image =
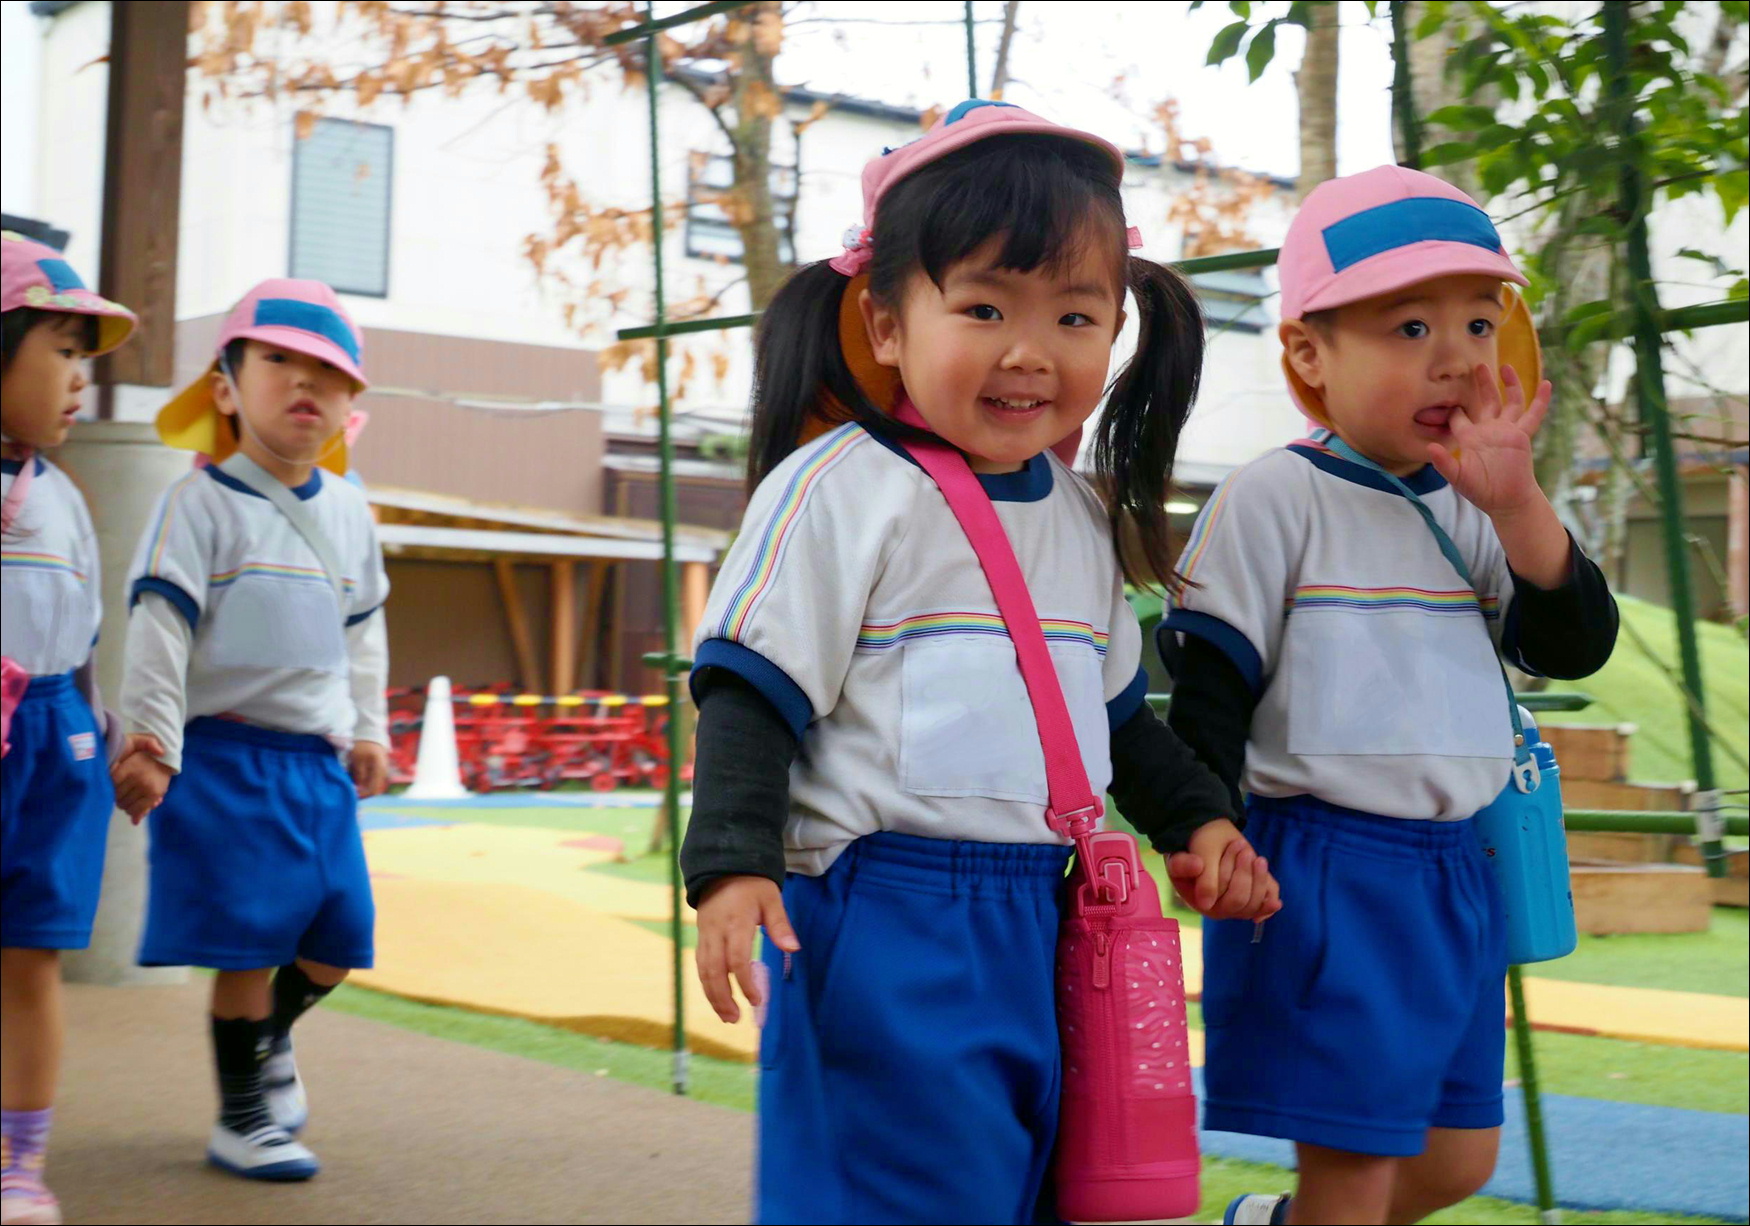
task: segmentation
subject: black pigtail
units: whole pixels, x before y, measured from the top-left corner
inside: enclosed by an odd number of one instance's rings
[[[1127,285],[1137,304],[1139,336],[1136,352],[1114,382],[1096,432],[1093,459],[1098,482],[1105,493],[1113,535],[1127,579],[1140,586],[1162,588],[1175,595],[1184,585],[1174,566],[1166,504],[1178,441],[1198,394],[1205,339],[1204,320],[1192,287],[1181,275],[1159,264],[1132,256],[1127,263]]]
[[[801,267],[779,289],[761,316],[755,339],[755,364],[746,488],[749,493],[796,448],[802,429],[823,404],[823,394],[843,407],[847,419],[879,416],[850,373],[840,346],[838,324],[842,296],[850,280],[822,261]]]

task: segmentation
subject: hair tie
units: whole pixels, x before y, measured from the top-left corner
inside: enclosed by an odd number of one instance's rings
[[[1143,240],[1138,227],[1132,225],[1126,229],[1126,238],[1127,248],[1132,251],[1140,249],[1143,245]]]
[[[849,228],[842,237],[844,251],[829,261],[829,266],[846,277],[853,278],[865,272],[873,259],[872,232],[868,227],[857,225]]]

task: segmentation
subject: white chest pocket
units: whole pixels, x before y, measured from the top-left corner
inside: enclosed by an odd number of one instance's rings
[[[236,579],[213,603],[205,645],[207,658],[216,666],[229,668],[302,669],[346,676],[348,669],[345,640],[332,587],[328,583],[245,574]]]
[[[1043,756],[1033,710],[1011,646],[1006,637],[954,636],[915,641],[902,646],[902,686],[901,771],[904,788],[919,795],[976,796],[1045,804],[1048,799]],[[1101,662],[1096,652],[1084,647],[1058,646],[1051,650],[1094,795],[1101,795],[1110,781],[1109,735],[1104,704]]]
[[[1365,613],[1297,609],[1289,619],[1284,656],[1288,664],[1288,749],[1295,755],[1426,755],[1502,759],[1512,757],[1511,729],[1501,675],[1486,629],[1474,611],[1468,618],[1399,610]]]

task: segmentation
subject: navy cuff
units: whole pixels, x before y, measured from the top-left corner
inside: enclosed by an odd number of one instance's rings
[[[1135,676],[1118,695],[1106,703],[1109,730],[1115,730],[1127,722],[1145,702],[1150,680],[1145,669],[1139,668]]]
[[[346,619],[345,625],[349,628],[366,620],[384,606],[380,604],[362,612],[350,615]]]
[[[716,638],[704,641],[694,656],[694,667],[689,679],[689,688],[696,706],[699,702],[702,675],[710,668],[724,668],[745,680],[772,704],[799,740],[814,716],[812,704],[804,692],[781,668],[759,653],[734,640]]]
[[[1160,636],[1167,633],[1180,632],[1194,635],[1207,641],[1220,650],[1233,662],[1255,697],[1262,693],[1264,677],[1261,658],[1257,650],[1246,636],[1229,624],[1213,615],[1182,609],[1175,609],[1170,611],[1156,629],[1158,651]]]
[[[145,592],[154,592],[166,598],[184,618],[192,631],[197,628],[201,610],[196,601],[180,586],[169,580],[153,576],[144,576],[134,581],[130,596],[129,607],[135,606]]]

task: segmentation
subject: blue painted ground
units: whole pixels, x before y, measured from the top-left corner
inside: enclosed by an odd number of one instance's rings
[[[1745,1163],[1750,1144],[1750,1117],[1545,1094],[1542,1101],[1556,1196],[1562,1206],[1574,1209],[1668,1211],[1743,1221],[1750,1213],[1750,1170]],[[1518,1088],[1508,1088],[1500,1164],[1484,1194],[1525,1203],[1535,1203],[1535,1189],[1526,1139],[1522,1101]],[[1294,1165],[1293,1147],[1286,1141],[1227,1133],[1204,1133],[1205,1153],[1289,1167]]]

